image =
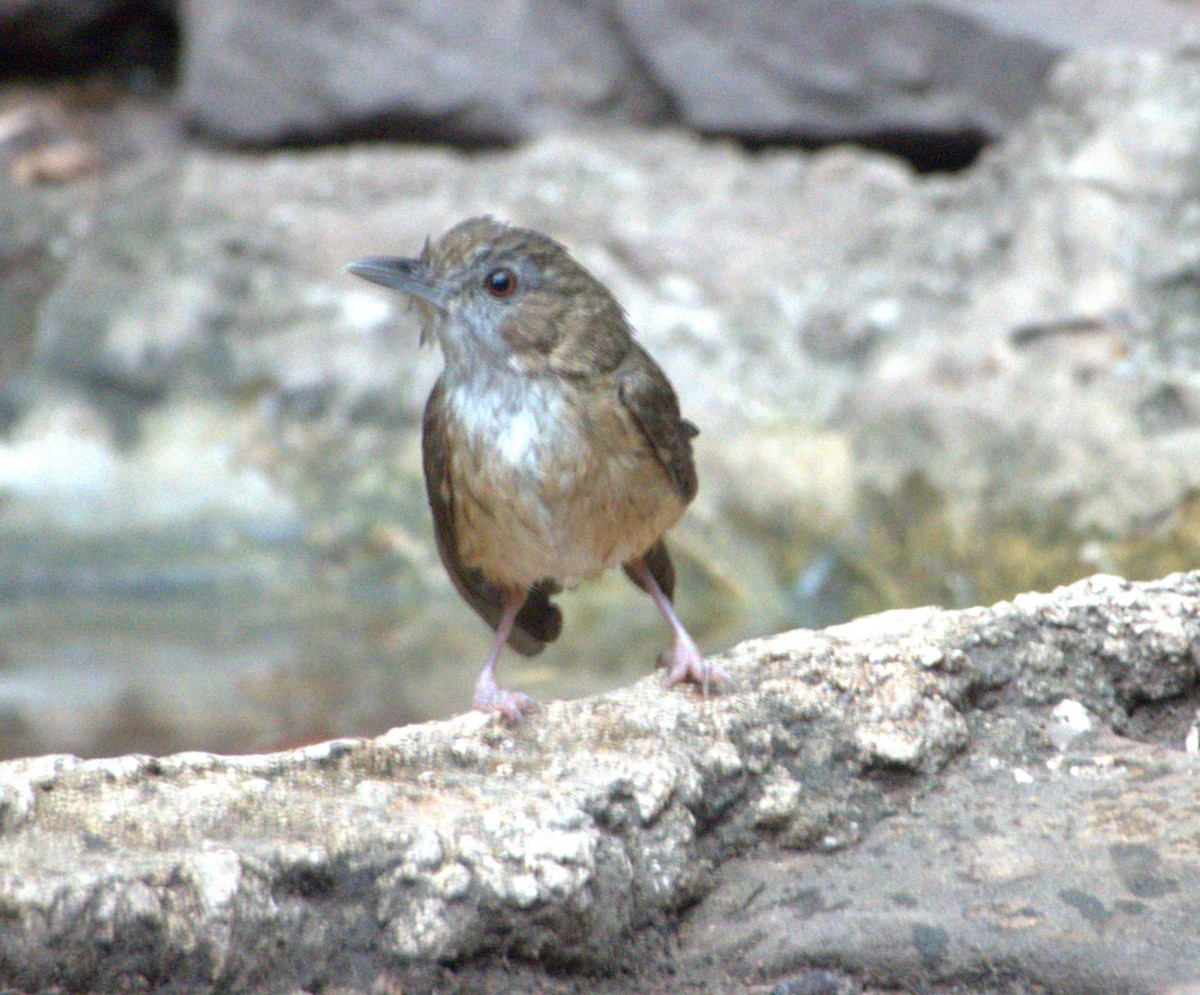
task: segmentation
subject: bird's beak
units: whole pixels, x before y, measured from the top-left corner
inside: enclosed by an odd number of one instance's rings
[[[443,309],[445,305],[446,289],[431,278],[427,263],[421,259],[390,257],[369,257],[347,263],[347,271],[366,280],[388,288],[394,289]]]

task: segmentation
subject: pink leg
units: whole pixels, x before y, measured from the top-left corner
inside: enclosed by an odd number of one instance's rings
[[[673,646],[659,657],[659,664],[668,668],[670,686],[689,680],[695,681],[701,685],[704,697],[708,696],[710,684],[724,685],[730,681],[730,676],[726,671],[702,657],[696,645],[678,617],[669,598],[664,593],[643,560],[630,561],[629,568],[642,583],[650,594],[671,628],[674,638]]]
[[[475,686],[473,704],[476,709],[484,712],[499,711],[514,722],[521,719],[521,709],[531,703],[531,699],[522,693],[505,690],[498,685],[495,676],[495,665],[511,631],[516,617],[526,597],[525,591],[506,596],[502,616],[497,627],[491,650]]]

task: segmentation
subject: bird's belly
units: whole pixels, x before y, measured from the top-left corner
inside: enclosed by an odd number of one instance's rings
[[[634,425],[626,418],[606,419],[603,432],[585,432],[583,427],[557,417],[540,424],[538,414],[528,411],[494,426],[489,437],[467,437],[452,459],[451,473],[455,497],[455,527],[459,554],[464,565],[482,570],[486,576],[502,584],[526,585],[551,578],[567,588],[643,553],[680,518],[685,505]]]

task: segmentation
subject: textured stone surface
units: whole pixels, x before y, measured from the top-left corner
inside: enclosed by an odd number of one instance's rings
[[[1081,532],[1109,533],[1150,524],[1195,486],[1177,452],[1196,438],[1192,372],[1197,336],[1193,265],[1200,243],[1194,201],[1200,181],[1199,63],[1192,56],[1179,62],[1180,76],[1151,57],[1089,60],[1065,65],[1053,80],[1053,99],[1002,153],[989,159],[925,221],[941,225],[943,237],[914,240],[921,281],[949,310],[930,299],[928,308],[916,309],[918,291],[895,316],[912,346],[920,339],[939,345],[901,357],[884,342],[853,391],[857,445],[867,473],[886,489],[918,468],[940,488],[948,481],[981,510],[1029,505],[1036,488],[1049,517],[1062,519]],[[1137,126],[1146,117],[1172,117],[1178,125],[1160,131]],[[919,438],[924,455],[918,463],[893,458]],[[1137,459],[1113,458],[1133,436],[1139,438]],[[940,271],[929,253],[942,253]]]
[[[631,0],[620,7],[630,35],[654,77],[670,94],[683,122],[703,131],[764,139],[798,138],[825,140],[900,134],[942,135],[964,133],[998,137],[1029,109],[1059,48],[1052,39],[1039,36],[1024,22],[998,32],[981,13],[962,3],[915,4],[874,0],[866,3],[790,2],[696,4]]]
[[[350,3],[247,5],[224,0],[183,3],[183,107],[195,123],[221,138],[257,144],[355,134],[492,142],[510,140],[581,122],[668,123],[760,141],[904,137],[928,140],[1002,135],[1028,111],[1055,56],[1085,45],[1134,44],[1163,50],[1200,25],[1200,16],[1189,5],[1143,0],[1136,13],[1112,0],[1089,4],[1086,13],[1071,3],[1034,4],[946,0],[937,3],[774,0],[758,3],[615,0],[584,5],[552,0],[496,6],[480,2],[443,5],[405,0],[367,6]]]
[[[665,691],[658,676],[604,697],[536,708],[516,729],[481,714],[263,757],[135,756],[84,762],[63,755],[8,762],[0,771],[0,979],[25,990],[57,983],[72,991],[172,984],[175,990],[315,990],[331,977],[354,978],[364,990],[381,977],[419,978],[429,962],[458,963],[489,954],[574,970],[624,969],[651,986],[663,964],[639,960],[628,943],[668,932],[689,905],[677,961],[683,980],[719,969],[747,980],[783,979],[801,964],[835,963],[886,988],[969,982],[988,963],[1030,989],[1140,991],[1200,973],[1200,863],[1193,848],[1197,754],[1118,740],[1100,724],[1138,702],[1183,689],[1194,697],[1200,673],[1200,574],[1139,586],[1105,576],[989,609],[893,612],[818,633],[801,630],[740,645],[721,658],[733,676],[732,692],[704,701],[691,688]],[[1041,730],[1053,701],[1069,694],[1098,734],[1074,736],[1059,753]]]
[[[574,4],[551,0],[497,6],[484,0],[445,5],[434,2],[395,0],[366,7],[356,3],[247,5],[229,0],[184,2],[182,16],[185,39],[181,99],[186,115],[206,130],[227,140],[264,144],[355,135],[445,139],[462,142],[502,142],[587,118],[648,120],[658,116],[662,100],[637,72],[635,58],[611,23],[609,4]]]
[[[905,991],[925,991],[959,983],[974,991],[1162,992],[1171,984],[1200,977],[1200,944],[1192,933],[1200,903],[1185,892],[1196,887],[1200,866],[1195,853],[1197,755],[1151,749],[1111,736],[1104,742],[1027,767],[989,764],[987,756],[974,756],[903,813],[877,826],[860,847],[833,853],[777,854],[732,861],[719,872],[720,885],[687,922],[681,940],[687,970],[743,968],[747,980],[789,979],[801,964],[839,964],[850,977],[863,971]]]
[[[352,2],[255,4],[178,0],[3,0],[0,4],[0,75],[102,75],[140,93],[160,91],[178,71],[182,81],[180,110],[209,133],[238,143],[273,144],[361,135],[476,143],[512,140],[578,124],[672,124],[759,141],[879,139],[931,164],[965,161],[981,141],[1006,133],[1032,107],[1049,64],[1062,53],[1115,44],[1163,50],[1196,34],[1200,19],[1191,4],[1143,0],[1135,8],[1114,0],[1093,0],[1085,10],[1065,0],[1047,3],[1006,0],[905,0],[766,2],[747,5],[720,0],[698,4],[667,0],[602,0],[584,5],[557,0],[496,4],[469,2],[447,7],[416,0],[366,5]]]

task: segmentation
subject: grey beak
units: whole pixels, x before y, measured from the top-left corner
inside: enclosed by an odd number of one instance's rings
[[[445,290],[429,277],[426,263],[419,259],[392,257],[368,257],[346,264],[347,271],[370,282],[419,298],[441,309],[445,302]]]

